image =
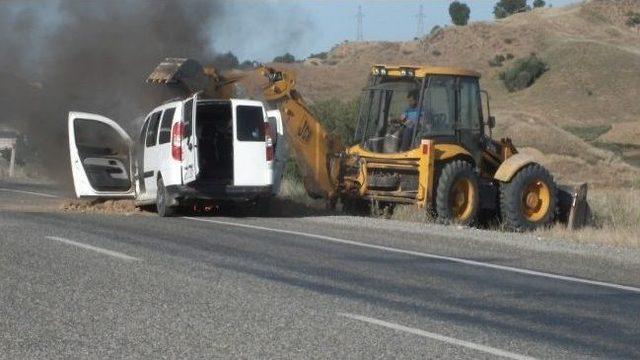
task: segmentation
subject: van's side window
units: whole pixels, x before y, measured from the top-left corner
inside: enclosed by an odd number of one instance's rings
[[[161,124],[160,126],[158,144],[170,143],[171,127],[175,111],[175,108],[170,108],[165,110],[162,116]]]
[[[147,131],[145,144],[147,148],[153,146],[157,143],[156,142],[161,112],[157,112],[152,114],[150,119],[149,124]]]
[[[262,107],[252,106],[243,106],[241,105],[236,107],[237,123],[237,139],[240,141],[265,141],[265,130],[263,112]]]
[[[183,137],[186,138],[190,137],[192,133],[192,129],[193,123],[192,125],[193,105],[193,100],[191,99],[187,101],[186,101],[184,105],[184,130]]]

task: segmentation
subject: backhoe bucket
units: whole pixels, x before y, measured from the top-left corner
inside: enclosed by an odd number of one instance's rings
[[[576,230],[585,226],[591,222],[591,213],[589,205],[587,201],[587,193],[588,187],[586,182],[575,187],[563,186],[559,186],[559,209],[558,218],[560,222],[567,224],[567,228],[571,230]]]
[[[175,88],[184,92],[188,95],[199,92],[203,92],[205,96],[213,96],[217,85],[220,80],[218,76],[213,68],[205,68],[196,60],[184,58],[165,58],[154,70],[147,78],[148,83],[165,85]]]

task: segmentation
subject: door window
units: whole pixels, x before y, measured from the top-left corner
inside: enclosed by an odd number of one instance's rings
[[[170,142],[172,121],[175,113],[175,108],[169,108],[164,111],[162,118],[160,127],[159,132],[158,144],[164,144]]]
[[[161,112],[156,112],[151,115],[147,131],[145,144],[147,148],[148,147],[154,146],[156,143],[157,136],[160,118]]]
[[[184,124],[184,130],[183,136],[184,138],[188,138],[192,135],[193,127],[192,121],[193,119],[193,99],[190,99],[184,103],[184,114],[183,118]]]
[[[427,88],[423,96],[422,113],[418,134],[418,138],[437,136],[454,136],[455,112],[455,77],[451,76],[432,76],[428,79]]]
[[[127,191],[131,186],[129,175],[129,144],[110,125],[88,119],[74,119],[75,143],[81,163],[91,187],[97,191]]]
[[[479,85],[477,79],[473,78],[466,78],[464,77],[460,79],[459,117],[460,116],[459,128],[476,132],[480,131],[480,117],[481,115]]]
[[[257,106],[246,106],[240,105],[236,107],[237,127],[237,139],[240,141],[265,141],[264,120],[262,108]]]

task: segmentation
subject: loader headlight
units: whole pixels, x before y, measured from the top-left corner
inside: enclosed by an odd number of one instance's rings
[[[383,75],[387,75],[387,69],[383,68],[381,69],[380,70],[380,74]]]
[[[415,75],[415,73],[413,69],[402,69],[401,71],[401,75],[404,76],[409,76],[411,77]]]
[[[374,68],[373,71],[373,75],[379,75],[380,73],[380,69],[376,68]]]

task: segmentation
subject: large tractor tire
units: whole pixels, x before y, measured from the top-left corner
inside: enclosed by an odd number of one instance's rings
[[[438,222],[463,225],[471,225],[475,223],[479,208],[479,195],[478,176],[470,162],[462,160],[455,160],[445,165],[442,169],[438,178],[436,190],[435,207]]]
[[[509,182],[501,184],[500,193],[500,210],[503,223],[507,229],[517,231],[530,231],[539,228],[549,226],[555,218],[557,202],[557,187],[551,175],[545,168],[538,164],[530,164],[518,171]]]

